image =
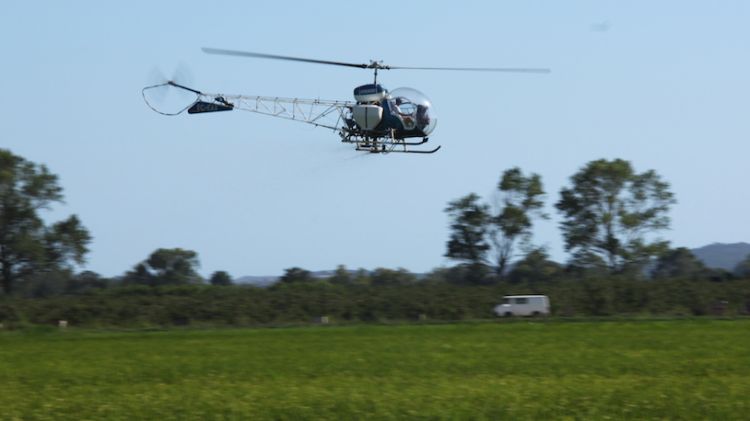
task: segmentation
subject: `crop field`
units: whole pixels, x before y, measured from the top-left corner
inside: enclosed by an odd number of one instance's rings
[[[378,325],[250,329],[153,331],[149,332],[41,331],[0,332],[0,419],[468,419],[746,419],[750,410],[750,320],[670,320],[580,322],[530,321],[433,325]]]

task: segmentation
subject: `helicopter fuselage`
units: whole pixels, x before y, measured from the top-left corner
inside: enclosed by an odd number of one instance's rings
[[[346,123],[345,131],[353,135],[362,137],[400,139],[421,137],[425,139],[434,129],[436,122],[430,101],[420,92],[410,88],[400,88],[390,92],[378,84],[367,84],[355,88],[354,93],[356,104],[351,106],[351,117],[345,119]]]

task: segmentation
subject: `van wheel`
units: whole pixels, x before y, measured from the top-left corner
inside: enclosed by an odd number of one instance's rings
[[[504,317],[512,317],[513,315],[513,313],[511,312],[505,312],[504,315]]]
[[[532,314],[532,317],[536,317],[535,318],[540,316],[542,314],[538,311],[534,311]]]

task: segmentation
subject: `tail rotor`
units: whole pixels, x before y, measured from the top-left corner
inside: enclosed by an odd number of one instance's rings
[[[187,88],[192,82],[192,75],[189,69],[184,63],[180,63],[173,73],[171,78],[167,78],[159,68],[154,67],[151,71],[148,78],[148,85],[142,89],[142,95],[147,105],[154,111],[160,114],[170,116],[180,114],[196,102],[200,96],[200,92]]]

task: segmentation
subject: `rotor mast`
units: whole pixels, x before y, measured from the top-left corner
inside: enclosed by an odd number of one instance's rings
[[[370,68],[374,70],[374,80],[373,84],[377,85],[377,81],[378,71],[380,69],[389,69],[389,66],[384,65],[383,66],[382,61],[378,61],[370,59],[370,64],[366,66],[366,68]]]

